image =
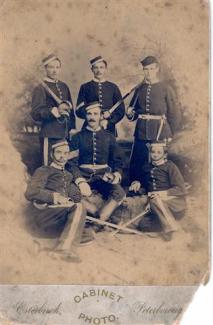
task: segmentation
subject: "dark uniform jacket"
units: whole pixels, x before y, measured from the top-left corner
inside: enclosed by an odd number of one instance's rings
[[[184,180],[177,166],[170,160],[166,160],[162,165],[156,166],[151,163],[144,165],[140,172],[139,170],[137,180],[141,182],[142,187],[144,187],[147,192],[160,191],[167,191],[169,196],[182,196],[186,194],[185,183],[184,185]]]
[[[160,140],[171,138],[180,125],[181,116],[180,111],[177,106],[173,89],[169,86],[163,81],[153,84],[143,83],[139,89],[135,93],[130,103],[130,106],[133,106],[135,112],[133,118],[127,117],[131,120],[137,120],[136,126],[134,134],[135,138],[141,140],[156,140],[160,123],[160,120],[156,120],[152,119],[148,120],[140,119],[139,116],[141,114],[164,116],[166,117],[159,139]]]
[[[69,118],[60,117],[59,119],[55,117],[51,111],[53,107],[57,107],[58,105],[48,92],[46,91],[42,85],[38,85],[33,91],[32,102],[32,111],[31,115],[35,121],[41,122],[41,134],[40,132],[41,137],[45,137],[59,139],[68,137],[68,133],[71,129],[75,128],[75,117],[73,109],[71,109]],[[45,81],[48,87],[62,100],[69,101],[72,105],[72,101],[70,91],[67,85],[61,81],[53,82]]]
[[[97,165],[102,165],[106,164],[111,168],[113,172],[118,171],[121,175],[122,160],[120,155],[120,151],[114,135],[107,131],[101,128],[97,131],[93,131],[87,127],[83,129],[77,134],[73,135],[70,143],[70,147],[71,151],[79,150],[78,165],[86,164],[90,164],[94,166]]]
[[[43,166],[37,169],[31,179],[29,183],[25,194],[26,198],[30,201],[34,201],[35,200],[39,202],[44,203],[53,204],[53,193],[56,192],[61,194],[66,197],[70,198],[75,202],[80,202],[81,196],[79,189],[74,182],[76,176],[66,170],[62,170],[54,167],[50,165],[51,166]]]
[[[121,93],[117,85],[109,81],[99,82],[93,80],[82,85],[81,85],[77,101],[76,115],[80,118],[85,119],[85,106],[90,103],[97,101],[101,104],[102,112],[107,111],[116,103],[122,98]],[[125,111],[125,107],[122,102],[111,115],[108,121],[108,125],[107,130],[111,132],[112,134],[117,135],[116,130],[116,124],[124,117]],[[85,127],[86,122],[83,126]]]

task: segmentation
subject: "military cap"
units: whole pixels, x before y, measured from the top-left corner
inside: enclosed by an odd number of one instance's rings
[[[103,62],[106,64],[107,64],[107,63],[102,56],[98,56],[90,60],[91,67],[92,66],[96,64],[96,63]]]
[[[152,142],[150,145],[150,149],[155,148],[164,148],[162,149],[166,150],[168,149],[167,142],[165,141],[154,141],[156,142]]]
[[[61,140],[56,140],[52,145],[52,149],[54,149],[58,147],[65,146],[69,146],[68,142],[64,139],[59,139]]]
[[[158,59],[157,61],[156,57],[152,56],[148,56],[142,60],[141,59],[141,63],[143,67],[154,63],[158,63]]]
[[[49,55],[42,60],[42,64],[45,66],[51,62],[55,60],[57,60],[61,63],[60,59],[54,54],[53,53]]]
[[[87,112],[92,109],[94,108],[98,108],[97,107],[101,109],[100,103],[96,101],[97,102],[92,102],[87,105],[85,109],[86,111]]]

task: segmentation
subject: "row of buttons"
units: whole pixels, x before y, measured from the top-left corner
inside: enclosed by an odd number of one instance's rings
[[[62,92],[57,82],[56,83],[56,87],[59,93],[59,96],[62,101],[63,99]]]
[[[102,109],[103,105],[103,103],[102,96],[103,98],[102,91],[102,84],[100,83],[98,83],[98,92],[99,102]]]
[[[156,180],[154,176],[154,167],[151,171],[151,176],[153,183],[153,190],[157,190],[156,184]]]
[[[66,174],[64,168],[62,169],[63,173],[63,192],[66,197],[68,191],[67,190]]]
[[[150,96],[151,88],[151,84],[149,84],[147,88],[146,101],[146,113],[149,114],[150,113],[149,109],[150,111]]]
[[[93,134],[93,165],[97,164],[96,163],[96,132],[91,133]]]

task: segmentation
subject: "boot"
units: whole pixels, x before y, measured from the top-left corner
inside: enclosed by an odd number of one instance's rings
[[[100,220],[105,221],[110,217],[113,212],[113,211],[121,204],[113,199],[111,199],[105,203],[99,211]]]

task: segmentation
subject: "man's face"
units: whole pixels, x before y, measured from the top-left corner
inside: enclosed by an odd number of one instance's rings
[[[94,75],[94,77],[101,80],[102,79],[104,79],[106,74],[107,68],[104,62],[99,62],[95,64],[94,64],[91,69]]]
[[[97,107],[90,109],[86,114],[86,120],[88,125],[93,129],[97,129],[100,124],[101,116],[101,111],[99,107]]]
[[[52,61],[48,64],[45,66],[47,77],[54,80],[57,80],[60,73],[61,67],[61,65],[59,61],[57,60],[53,60],[55,61]]]
[[[64,146],[57,147],[53,150],[52,155],[53,161],[57,164],[61,166],[64,166],[68,160],[69,156],[69,151],[70,153],[69,146],[67,145],[62,145]]]
[[[161,160],[164,156],[165,155],[164,150],[164,148],[162,147],[152,147],[151,150],[151,157],[152,161],[157,161]]]
[[[146,80],[150,82],[151,82],[157,79],[158,78],[159,68],[158,64],[157,63],[153,63],[144,67],[143,68],[144,73],[145,77]]]

